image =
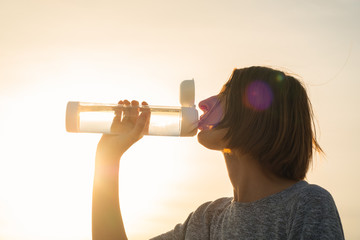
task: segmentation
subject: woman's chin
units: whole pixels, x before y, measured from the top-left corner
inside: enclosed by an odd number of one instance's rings
[[[197,136],[198,140],[199,143],[205,147],[212,150],[222,150],[224,147],[224,137],[227,131],[228,130],[222,129],[217,130],[213,129],[203,128],[201,129],[199,128],[200,131]]]
[[[205,147],[209,149],[212,149],[207,140],[206,141],[206,136],[205,131],[207,130],[202,130],[198,133],[197,138],[199,143]]]

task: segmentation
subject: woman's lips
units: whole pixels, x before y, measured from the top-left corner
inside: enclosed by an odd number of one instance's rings
[[[201,130],[205,130],[210,129],[216,126],[222,119],[223,115],[223,111],[222,106],[217,96],[213,96],[209,98],[204,100],[199,103],[199,108],[205,113],[200,116],[198,124],[198,129]]]
[[[220,121],[221,121],[223,116],[222,111],[220,104],[219,103],[219,107],[211,109],[210,111],[200,116],[200,121],[199,119],[198,126],[199,130],[211,129],[212,128],[218,125]]]

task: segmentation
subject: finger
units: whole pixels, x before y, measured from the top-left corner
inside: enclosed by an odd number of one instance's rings
[[[143,100],[142,105],[143,107],[148,107],[148,103],[144,101]],[[145,108],[145,109],[146,109],[147,108]]]
[[[118,119],[121,120],[122,114],[123,109],[122,109],[121,105],[125,104],[124,103],[121,99],[118,103],[118,107],[116,108],[115,109],[115,116],[120,118]]]
[[[142,102],[143,109],[142,107],[142,112],[140,116],[143,114],[148,114],[144,116],[146,117],[146,121],[145,126],[143,130],[144,134],[148,134],[149,133],[149,129],[151,113],[150,109],[147,102],[145,101]]]
[[[122,118],[122,113],[123,109],[122,109],[121,105],[123,105],[123,101],[121,99],[118,103],[118,107],[117,108],[116,106],[114,111],[115,117],[113,119],[110,129],[111,132],[114,133],[118,131],[119,130]]]
[[[123,107],[124,116],[125,118],[128,114],[129,115],[130,106],[130,102],[128,100],[124,100],[123,103],[124,109]]]
[[[150,123],[151,114],[150,109],[147,113],[146,111],[146,115],[145,118],[146,116],[146,121],[144,131],[143,129],[144,134],[148,134],[149,133],[149,129]]]
[[[128,100],[124,100],[123,103],[124,108],[123,109],[123,118],[122,120],[123,122],[128,120],[130,116],[130,102]]]
[[[150,113],[148,112],[142,112],[138,118],[136,122],[135,126],[132,132],[132,134],[134,137],[134,139],[140,139],[144,134],[148,133],[148,128],[150,116]]]
[[[132,100],[131,103],[132,106],[138,106],[139,104],[139,102],[135,100]]]
[[[142,106],[141,111],[144,112],[149,112],[150,110],[150,109],[147,102],[143,101],[142,104]]]
[[[139,115],[139,110],[138,105],[139,107],[139,102],[135,100],[132,100],[131,103],[131,107],[129,113],[129,120],[130,120],[134,123],[135,123]]]

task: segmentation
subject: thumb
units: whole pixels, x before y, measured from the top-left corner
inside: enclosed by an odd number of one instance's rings
[[[147,132],[144,130],[148,129],[150,113],[148,112],[142,112],[139,116],[133,129],[132,134],[135,138],[139,139]]]

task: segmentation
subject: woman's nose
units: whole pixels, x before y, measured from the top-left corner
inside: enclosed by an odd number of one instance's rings
[[[201,110],[205,113],[211,109],[218,101],[217,96],[214,96],[210,97],[201,101],[200,101],[198,105]]]

